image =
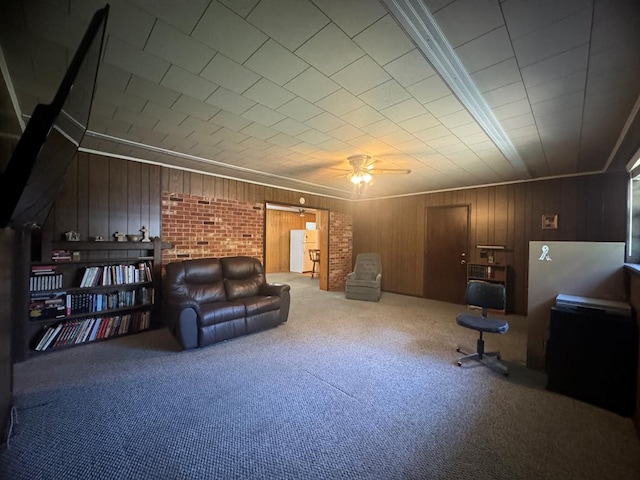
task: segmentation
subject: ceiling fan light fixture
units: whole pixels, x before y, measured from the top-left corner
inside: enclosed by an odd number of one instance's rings
[[[372,178],[373,178],[371,174],[367,172],[360,171],[352,173],[347,176],[348,180],[355,185],[365,184],[371,182]]]

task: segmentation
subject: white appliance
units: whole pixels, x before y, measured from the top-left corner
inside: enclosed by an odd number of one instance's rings
[[[317,230],[290,230],[290,271],[300,273],[308,272],[312,270],[313,263],[310,259],[308,250],[317,248]]]

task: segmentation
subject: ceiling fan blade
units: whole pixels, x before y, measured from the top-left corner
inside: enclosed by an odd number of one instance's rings
[[[377,168],[373,168],[369,170],[370,173],[375,175],[378,174],[410,174],[412,170],[408,169],[397,169]]]

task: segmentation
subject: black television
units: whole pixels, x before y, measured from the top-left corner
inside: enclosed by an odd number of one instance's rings
[[[109,8],[107,3],[103,8],[96,11],[61,82],[51,103],[36,106],[18,142],[6,167],[0,177],[0,188],[3,200],[0,206],[0,228],[10,227],[16,229],[37,229],[43,226],[64,180],[65,175],[86,131],[95,89],[99,63],[103,47]]]

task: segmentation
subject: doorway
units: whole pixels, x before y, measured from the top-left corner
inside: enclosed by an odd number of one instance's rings
[[[265,206],[265,228],[264,255],[265,273],[273,273],[290,272],[291,230],[316,230],[316,248],[320,250],[319,277],[319,289],[328,290],[329,220],[329,211],[315,208],[273,203],[268,202]]]
[[[467,278],[468,236],[469,226],[469,205],[449,206],[427,207],[425,222],[424,291],[424,297],[450,303],[463,304]]]

